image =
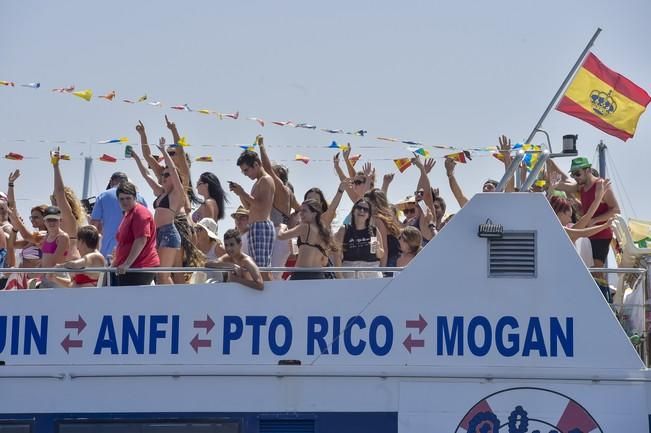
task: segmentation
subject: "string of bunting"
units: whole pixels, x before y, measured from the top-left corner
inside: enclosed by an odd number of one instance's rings
[[[137,98],[131,99],[118,99],[115,89],[95,97],[110,102],[120,101],[129,105],[144,104],[157,108],[166,107],[177,111],[190,112],[215,117],[221,120],[228,119],[235,120],[244,119],[255,122],[261,127],[270,124],[280,127],[286,127],[318,131],[329,134],[343,134],[364,137],[368,135],[368,131],[364,129],[349,131],[343,129],[321,128],[314,124],[286,120],[282,121],[268,121],[258,116],[246,117],[241,117],[239,111],[229,113],[208,109],[193,109],[187,103],[174,105],[165,105],[159,100],[152,101],[146,93]],[[426,147],[437,149],[459,151],[478,151],[495,150],[495,146],[465,149],[447,145],[427,144],[420,141],[383,136],[379,136],[374,139],[388,142],[406,144],[411,147],[422,149]],[[92,89],[77,90],[74,84],[67,87],[54,88],[50,91],[61,94],[69,94],[90,102],[94,94]],[[0,87],[18,87],[34,89],[42,89],[41,82],[31,82],[17,85],[16,82],[0,80]],[[107,141],[111,143],[116,141]]]

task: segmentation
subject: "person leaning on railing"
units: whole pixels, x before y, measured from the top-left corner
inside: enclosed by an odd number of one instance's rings
[[[260,271],[253,258],[242,252],[242,241],[239,232],[235,229],[229,229],[224,235],[224,248],[226,253],[214,262],[206,262],[206,267],[220,269],[230,269],[228,276],[228,281],[239,283],[251,288],[258,290],[263,290],[264,286],[264,282]]]
[[[129,269],[157,267],[161,264],[156,248],[156,226],[154,219],[149,210],[136,201],[136,186],[130,182],[126,181],[117,186],[116,192],[120,205],[125,213],[116,235],[117,245],[113,265],[118,268],[115,284],[121,286],[150,285],[156,275],[152,272],[128,272]]]

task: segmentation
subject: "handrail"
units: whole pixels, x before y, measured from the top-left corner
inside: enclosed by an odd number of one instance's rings
[[[361,267],[348,266],[336,267],[259,267],[260,271],[265,272],[366,272],[402,272],[406,267],[373,267],[369,266]],[[76,269],[58,268],[6,268],[3,272],[18,272],[38,274],[45,273],[89,273],[116,272],[118,268],[112,267],[91,267],[80,269]],[[231,266],[218,267],[220,268],[204,267],[160,267],[138,268],[128,268],[128,272],[138,273],[149,272],[157,273],[164,272],[194,272],[198,271],[207,272],[230,272],[235,268]]]
[[[519,149],[516,153],[514,158],[511,163],[506,169],[504,174],[502,178],[498,184],[495,190],[498,192],[503,192],[507,182],[511,179],[518,167],[519,167],[525,156],[525,152]]]

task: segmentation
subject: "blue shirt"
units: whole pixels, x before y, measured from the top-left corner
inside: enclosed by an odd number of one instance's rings
[[[123,212],[119,204],[117,197],[117,187],[113,187],[103,192],[98,195],[91,215],[91,220],[99,220],[102,224],[102,239],[100,251],[104,257],[111,255],[117,243],[115,237],[119,226],[123,217]],[[147,208],[147,205],[143,197],[137,193],[137,201]]]

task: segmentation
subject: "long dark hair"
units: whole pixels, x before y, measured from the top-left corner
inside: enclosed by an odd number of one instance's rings
[[[310,189],[306,192],[304,196],[304,200],[308,200],[308,194],[313,192],[317,194],[318,195],[320,199],[321,213],[325,213],[328,209],[328,204],[323,193],[321,189],[317,187],[315,187]]]
[[[225,203],[228,203],[228,199],[224,190],[218,178],[214,173],[210,172],[205,172],[200,175],[199,180],[207,184],[209,197],[215,200],[217,204],[218,208],[218,214],[216,220],[220,220],[224,218],[225,214]]]
[[[308,199],[301,204],[307,206],[310,210],[316,214],[315,218],[315,222],[318,228],[320,238],[326,250],[336,251],[336,247],[333,241],[333,237],[331,232],[329,228],[324,226],[321,221],[321,217],[322,213],[320,203],[313,199]]]
[[[372,226],[371,221],[373,210],[373,206],[369,200],[364,197],[359,199],[355,202],[351,211],[351,224],[354,228],[356,227],[355,222],[355,218],[354,211],[356,206],[360,203],[366,203],[369,207],[368,218],[366,222],[366,228],[371,228]]]

